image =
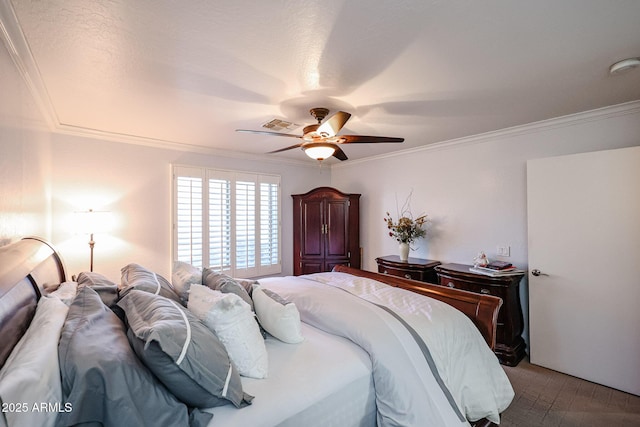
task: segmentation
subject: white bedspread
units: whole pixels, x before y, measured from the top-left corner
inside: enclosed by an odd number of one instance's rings
[[[366,352],[348,340],[325,332],[303,323],[302,333],[306,340],[298,344],[286,344],[272,337],[267,338],[266,345],[269,356],[269,375],[265,380],[242,377],[243,391],[255,396],[252,405],[239,409],[229,405],[208,409],[214,416],[208,427],[324,427],[328,426],[353,427],[374,427],[376,423],[376,412],[371,373],[371,362]]]
[[[487,346],[479,331],[465,315],[445,303],[368,279],[341,273],[319,273],[305,276],[261,279],[262,285],[295,302],[304,322],[326,331],[352,340],[368,352],[372,362],[378,412],[378,425],[383,426],[453,426],[468,425],[463,416],[473,421],[485,417],[494,422],[499,422],[499,415],[513,399],[514,392],[496,357]],[[412,334],[411,330],[416,331],[428,349],[426,353]],[[429,357],[436,369],[435,376],[429,364]],[[438,383],[438,376],[445,386]]]

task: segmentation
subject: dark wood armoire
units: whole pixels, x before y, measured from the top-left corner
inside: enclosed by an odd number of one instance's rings
[[[360,194],[347,194],[330,187],[320,187],[303,194],[292,195],[294,206],[294,275],[331,271],[335,265],[345,265],[357,268],[361,266],[359,239],[359,202]]]

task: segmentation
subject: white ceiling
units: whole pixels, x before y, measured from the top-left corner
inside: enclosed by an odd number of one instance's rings
[[[29,76],[31,86],[55,131],[94,134],[132,142],[182,144],[209,149],[258,154],[295,144],[291,138],[235,133],[236,128],[255,129],[275,117],[304,125],[315,123],[308,110],[313,107],[325,107],[354,114],[341,133],[405,137],[404,144],[353,144],[342,147],[351,160],[402,149],[406,149],[640,99],[640,69],[611,77],[607,70],[613,62],[630,57],[640,57],[640,1],[634,0],[485,0],[322,0],[184,0],[0,0],[0,17],[15,60]],[[298,149],[268,156],[311,161]]]

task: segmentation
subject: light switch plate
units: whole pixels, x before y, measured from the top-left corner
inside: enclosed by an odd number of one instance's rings
[[[498,246],[497,249],[497,254],[498,256],[509,257],[510,255],[510,247],[508,246]]]

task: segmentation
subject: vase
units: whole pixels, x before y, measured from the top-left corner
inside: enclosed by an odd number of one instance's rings
[[[400,243],[399,245],[400,261],[408,261],[410,247],[408,243]]]

